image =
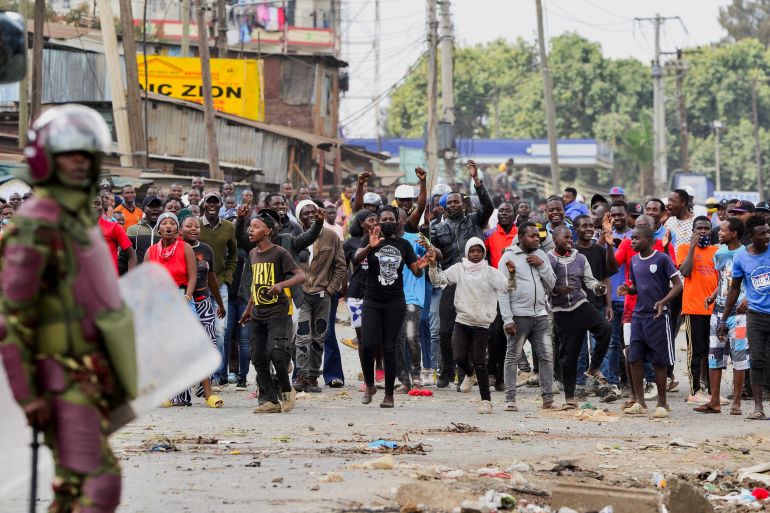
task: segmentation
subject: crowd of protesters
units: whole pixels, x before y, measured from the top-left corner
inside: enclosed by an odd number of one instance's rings
[[[195,389],[209,407],[222,406],[221,389],[247,390],[250,365],[257,369],[258,413],[290,412],[298,392],[315,393],[345,385],[339,343],[359,351],[362,403],[369,404],[379,388],[384,389],[380,407],[393,407],[395,394],[432,386],[467,393],[478,385],[481,413],[493,412],[491,390],[504,392],[504,410],[518,412],[516,398],[519,387],[540,387],[543,409],[574,410],[587,395],[606,403],[619,402],[626,415],[647,415],[647,401],[654,401],[653,417],[667,417],[672,409],[666,395],[679,390],[679,375],[687,374],[688,402],[700,413],[719,413],[728,402],[730,414],[741,415],[741,398],[755,399],[750,418],[764,418],[765,364],[769,365],[770,266],[769,203],[709,198],[704,206],[694,204],[693,190],[676,189],[665,199],[628,200],[622,187],[612,187],[606,196],[597,194],[587,202],[571,187],[534,205],[520,199],[506,166],[493,181],[493,198],[470,160],[470,195],[440,183],[430,191],[425,171],[417,169],[418,186],[399,184],[391,200],[380,189],[368,190],[371,173],[365,172],[333,198],[325,199],[315,182],[296,190],[288,181],[277,192],[258,193],[226,183],[217,191],[206,190],[203,178],[194,178],[187,188],[175,182],[166,192],[151,186],[139,206],[135,189],[130,184],[114,195],[107,181],[93,204],[120,274],[145,260],[159,261],[169,270],[222,356],[222,367]],[[338,340],[335,328],[340,300],[357,338]],[[687,341],[686,360],[677,366],[673,340],[683,325]],[[732,360],[732,388],[725,398],[720,395],[722,372]],[[170,399],[165,406],[190,405],[191,390]]]

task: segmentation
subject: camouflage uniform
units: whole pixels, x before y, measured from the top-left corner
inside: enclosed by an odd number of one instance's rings
[[[124,331],[125,344],[133,345],[133,323],[130,312],[122,303],[112,258],[92,215],[91,206],[102,147],[104,122],[95,111],[80,106],[63,106],[47,111],[33,126],[34,133],[26,153],[30,167],[30,181],[35,184],[35,196],[22,205],[2,239],[2,270],[0,278],[0,354],[16,401],[23,407],[38,399],[45,399],[49,409],[49,422],[44,428],[45,442],[52,450],[56,466],[52,512],[106,513],[115,511],[119,503],[121,485],[120,468],[109,446],[109,412],[134,392],[126,392],[134,386],[119,379],[120,371],[114,364],[106,340],[111,325]],[[94,157],[89,184],[68,184],[53,167],[53,156],[72,151],[83,151]],[[54,137],[57,132],[69,131],[68,139],[57,146]]]

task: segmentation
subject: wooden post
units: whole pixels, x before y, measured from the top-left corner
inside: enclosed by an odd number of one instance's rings
[[[149,162],[142,113],[142,109],[140,97],[137,58],[132,7],[131,0],[119,0],[122,31],[122,37],[126,83],[126,96],[130,141],[130,145],[133,151],[132,156],[133,166],[148,168]]]
[[[209,39],[205,16],[206,9],[202,0],[195,0],[197,16],[197,22],[199,55],[201,63],[201,70],[203,86],[203,99],[205,127],[207,134],[207,149],[210,168],[210,178],[223,181],[224,177],[220,169],[215,128],[215,114],[213,105],[212,90],[212,83],[210,63],[209,44]]]
[[[217,31],[216,37],[217,53],[217,57],[221,59],[227,57],[228,44],[227,39],[227,25],[226,4],[226,0],[217,0],[217,21],[216,25]]]
[[[33,51],[32,60],[32,80],[31,117],[33,121],[40,115],[42,107],[43,77],[43,55],[44,33],[45,11],[45,0],[35,0],[34,17]]]
[[[24,77],[19,83],[18,127],[18,140],[19,148],[24,148],[27,141],[27,134],[29,126],[29,89],[30,85],[29,76],[29,68]],[[25,50],[26,52],[28,37],[26,31],[26,21],[29,16],[28,2],[20,0],[19,7],[19,14],[24,18],[25,28]]]
[[[538,38],[540,57],[540,63],[544,86],[544,95],[547,123],[547,132],[549,144],[550,164],[552,183],[554,190],[554,194],[558,194],[561,190],[560,183],[560,171],[558,161],[558,152],[557,141],[555,108],[552,93],[552,84],[545,45],[543,23],[542,4],[541,0],[536,0],[538,32]]]
[[[181,14],[182,28],[181,51],[181,57],[190,57],[190,0],[182,0],[181,7],[182,10]]]
[[[438,114],[437,103],[438,99],[437,88],[437,33],[438,25],[436,9],[438,0],[428,0],[427,32],[428,52],[427,103],[427,142],[426,146],[429,184],[433,184],[439,170],[438,157]],[[448,182],[454,181],[454,174],[447,176]]]
[[[108,77],[111,95],[114,123],[117,136],[120,161],[121,167],[133,167],[133,154],[131,142],[125,91],[122,79],[113,12],[112,12],[110,0],[97,0],[102,30],[102,36],[108,73]]]

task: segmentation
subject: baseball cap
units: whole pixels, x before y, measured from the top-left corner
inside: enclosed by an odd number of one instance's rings
[[[718,205],[718,209],[722,210],[726,209],[727,205],[728,205],[729,201],[728,199],[724,199],[720,200]]]
[[[770,212],[770,202],[766,201],[762,201],[756,204],[755,211],[760,212]]]
[[[695,190],[692,186],[688,185],[684,186],[680,188],[685,191],[688,195],[690,199],[691,203],[694,200],[695,196]]]
[[[538,228],[539,238],[541,239],[545,239],[548,235],[547,231],[545,227],[542,223],[535,223],[536,227]]]
[[[154,195],[149,195],[144,198],[144,199],[142,203],[142,209],[146,208],[148,206],[152,203],[153,203],[157,202],[158,204],[162,205],[162,201],[158,196]]]
[[[716,207],[719,203],[719,201],[714,197],[710,197],[705,201],[705,205],[708,207],[712,207],[716,208]]]
[[[624,190],[622,187],[618,186],[613,186],[609,191],[609,195],[612,196],[618,195],[619,196],[624,196],[625,194]]]
[[[411,185],[403,184],[397,187],[395,191],[395,199],[414,199],[415,195],[414,194],[414,189]]]
[[[644,213],[644,209],[641,203],[632,201],[627,203],[627,210],[629,215],[637,217]]]
[[[749,212],[755,212],[755,207],[753,203],[749,201],[745,200],[739,200],[737,204],[732,208],[728,211],[733,212],[733,211],[742,213]]]
[[[203,202],[206,203],[211,197],[216,198],[217,202],[221,203],[221,198],[220,194],[216,191],[210,191],[205,194],[203,198]]]
[[[600,194],[594,194],[591,199],[590,204],[591,208],[595,203],[599,202],[608,203],[607,199],[602,195]]]

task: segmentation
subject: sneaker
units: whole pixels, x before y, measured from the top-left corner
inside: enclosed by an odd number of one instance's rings
[[[644,400],[650,400],[657,399],[658,395],[657,388],[656,384],[652,382],[646,382],[644,389]]]
[[[411,381],[412,387],[417,388],[421,388],[423,387],[423,383],[420,372],[416,374],[411,375],[410,379]]]
[[[293,389],[297,391],[298,392],[306,392],[307,380],[308,379],[302,376],[298,376],[296,381],[293,385]]]
[[[618,399],[618,395],[612,391],[613,387],[604,385],[599,388],[599,392],[600,402],[607,403],[616,401]]]
[[[558,381],[554,380],[552,388],[552,393],[557,394],[561,393],[563,391],[563,387],[561,383]]]
[[[630,397],[631,393],[631,389],[629,386],[625,385],[621,387],[620,392],[620,396],[625,399]]]
[[[318,381],[317,377],[310,377],[305,379],[305,393],[322,393],[322,388],[318,385]]]
[[[436,383],[436,387],[439,388],[447,388],[449,385],[449,377],[445,376],[439,376]]]
[[[385,373],[384,370],[376,370],[375,373],[375,381],[376,383],[380,383],[384,382],[385,377]]]
[[[220,378],[217,384],[216,382],[216,385],[220,387],[225,387],[229,385],[229,383],[227,379],[225,378]]]
[[[510,411],[517,412],[518,410],[517,406],[515,402],[507,402],[505,407],[505,411]]]
[[[463,380],[461,384],[458,387],[458,391],[459,391],[463,393],[468,393],[472,390],[473,386],[473,376],[468,376],[466,375]]]
[[[669,413],[667,409],[659,406],[656,409],[652,416],[654,418],[665,418],[669,417]]]
[[[673,379],[669,378],[668,378],[666,390],[668,391],[666,392],[678,392],[679,382]]]
[[[579,399],[583,399],[589,396],[585,386],[579,385],[577,385],[575,389],[575,397]]]
[[[422,372],[422,386],[431,386],[435,384],[434,371],[433,369],[424,369]]]
[[[238,378],[236,373],[232,372],[231,371],[228,375],[228,383],[233,384],[234,384],[237,382]]]
[[[525,384],[526,387],[538,387],[539,385],[539,375],[537,374],[533,374],[533,375],[526,379]]]
[[[358,342],[359,341],[348,338],[344,338],[340,339],[340,341],[343,345],[358,351]]]
[[[479,409],[476,411],[480,414],[491,414],[493,411],[493,406],[490,400],[482,400],[480,404]]]
[[[247,382],[245,378],[238,379],[236,389],[237,390],[246,390],[247,388]]]
[[[296,392],[292,387],[292,391],[281,393],[280,398],[280,402],[281,412],[285,413],[289,412],[295,408],[296,402]]]
[[[711,398],[707,395],[703,393],[700,389],[697,393],[687,398],[687,403],[690,404],[702,405],[710,402]]]
[[[253,410],[254,413],[281,413],[282,409],[280,404],[271,402],[272,401],[267,401]]]

